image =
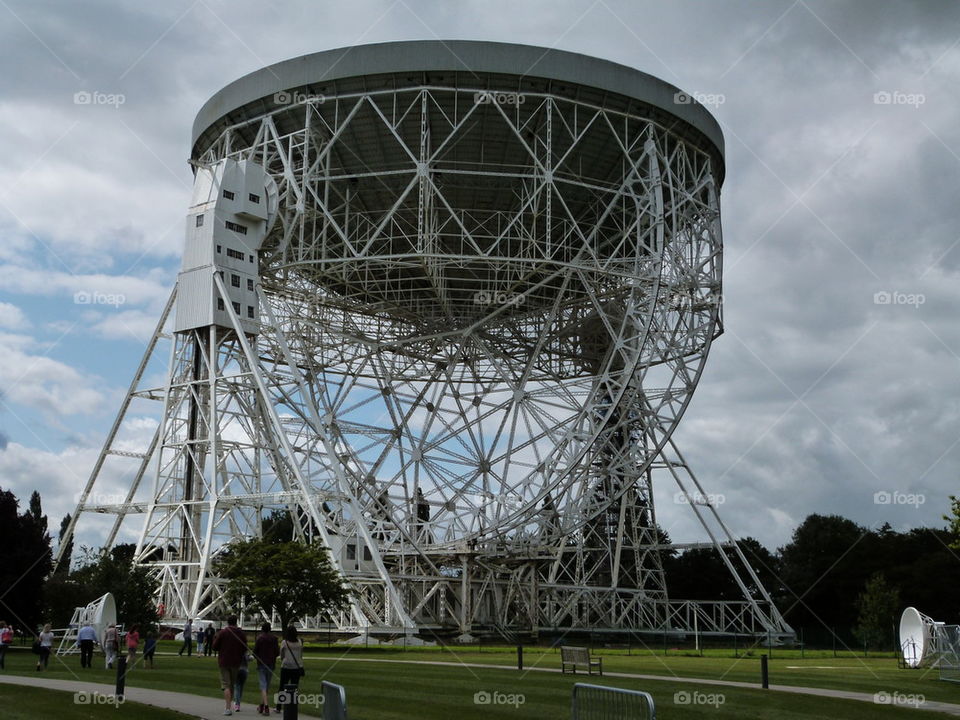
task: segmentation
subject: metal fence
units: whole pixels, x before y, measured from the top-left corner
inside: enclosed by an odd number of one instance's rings
[[[322,720],[347,720],[347,707],[346,696],[344,687],[327,681],[322,681],[323,707]]]
[[[573,686],[572,699],[572,720],[655,720],[656,716],[654,701],[650,694],[640,691],[609,687],[583,683],[578,683]]]
[[[937,649],[939,653],[936,663],[938,667],[940,679],[953,682],[960,682],[960,625],[945,625],[940,628],[937,634]]]

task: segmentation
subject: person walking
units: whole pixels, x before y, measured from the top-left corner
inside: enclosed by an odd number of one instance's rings
[[[44,625],[38,637],[39,647],[39,656],[36,669],[41,671],[41,666],[45,669],[48,665],[54,639],[54,635],[50,623]]]
[[[85,622],[80,628],[78,632],[78,643],[80,651],[81,668],[92,668],[92,661],[94,646],[97,642],[97,638],[96,631],[89,622]]]
[[[192,655],[193,637],[193,629],[192,622],[189,618],[183,627],[183,643],[178,653],[181,657],[186,649],[188,657]]]
[[[214,649],[212,645],[213,638],[216,634],[212,623],[209,623],[208,626],[204,632],[205,636],[205,647],[204,654],[207,656],[211,656]]]
[[[157,639],[154,632],[152,630],[147,632],[144,648],[144,653],[143,658],[145,666],[148,661],[149,663],[149,668],[154,670],[154,657],[157,643]]]
[[[131,670],[134,666],[136,661],[136,656],[140,639],[139,628],[139,624],[133,624],[126,635],[127,659],[127,671]]]
[[[115,624],[110,624],[105,631],[102,645],[106,656],[105,665],[105,669],[112,669],[117,656],[119,647],[118,634]]]
[[[280,651],[281,666],[280,671],[278,701],[282,698],[288,686],[293,685],[296,692],[300,680],[305,674],[302,655],[303,649],[303,643],[299,640],[296,628],[292,624],[286,628]],[[277,713],[283,712],[280,701],[277,705]]]
[[[241,660],[241,663],[238,669],[237,678],[234,689],[233,697],[234,705],[234,711],[239,712],[241,708],[241,703],[243,691],[248,677],[249,670],[248,666],[249,656],[245,651]]]
[[[227,618],[227,626],[219,631],[209,643],[209,647],[218,652],[218,662],[225,705],[224,715],[232,715],[233,711],[231,704],[234,690],[237,684],[240,667],[248,651],[247,639],[245,633],[237,625],[237,618],[234,614]]]
[[[9,646],[13,644],[14,636],[14,632],[12,627],[7,625],[6,621],[0,621],[0,670],[5,669],[5,657]]]
[[[261,633],[257,636],[254,646],[253,655],[256,660],[261,703],[258,707],[258,714],[269,715],[269,688],[274,674],[276,661],[280,651],[278,638],[272,633],[270,624],[266,622],[261,625]]]

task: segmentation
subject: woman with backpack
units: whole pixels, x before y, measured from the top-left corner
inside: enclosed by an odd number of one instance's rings
[[[280,656],[281,662],[278,699],[283,699],[287,690],[287,685],[293,685],[295,693],[300,680],[305,674],[303,663],[303,642],[299,640],[296,628],[290,624],[284,632],[284,638],[280,648]],[[277,709],[278,713],[282,712],[281,703],[278,702]],[[293,699],[287,698],[287,703]]]

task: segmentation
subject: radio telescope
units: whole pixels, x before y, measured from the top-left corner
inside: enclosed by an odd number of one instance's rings
[[[111,593],[107,593],[83,607],[76,607],[57,651],[58,655],[69,654],[79,652],[78,635],[80,628],[88,624],[94,629],[98,641],[102,643],[107,628],[117,623],[117,612],[115,599]]]
[[[722,134],[709,112],[663,81],[622,65],[561,51],[498,43],[419,41],[353,47],[292,59],[247,75],[210,98],[195,120],[191,161],[196,171],[181,275],[78,506],[74,523],[100,512],[113,515],[106,545],[137,536],[136,561],[156,571],[169,621],[209,617],[223,606],[223,583],[212,567],[219,548],[235,537],[257,535],[265,515],[278,509],[293,516],[296,538],[322,542],[355,592],[351,608],[333,620],[341,629],[461,634],[580,630],[792,634],[671,439],[721,327],[721,242],[719,196],[724,170]],[[670,599],[664,579],[653,492],[655,477],[670,483],[687,502],[743,591],[743,601],[704,603]],[[145,400],[162,401],[161,421],[150,445],[134,452],[123,442],[123,429]],[[173,338],[165,387],[146,387],[147,368],[167,337]],[[104,478],[126,478],[122,502],[98,503]]]

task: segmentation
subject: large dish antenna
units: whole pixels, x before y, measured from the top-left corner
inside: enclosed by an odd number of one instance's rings
[[[939,642],[945,623],[935,621],[912,606],[907,608],[902,612],[899,628],[900,647],[904,662],[907,667],[915,668],[935,662],[939,654]]]
[[[116,602],[112,594],[108,592],[83,607],[76,607],[68,627],[64,633],[57,655],[62,655],[78,651],[77,639],[79,628],[89,624],[95,629],[97,637],[102,646],[106,629],[112,624],[116,624],[117,620]]]

